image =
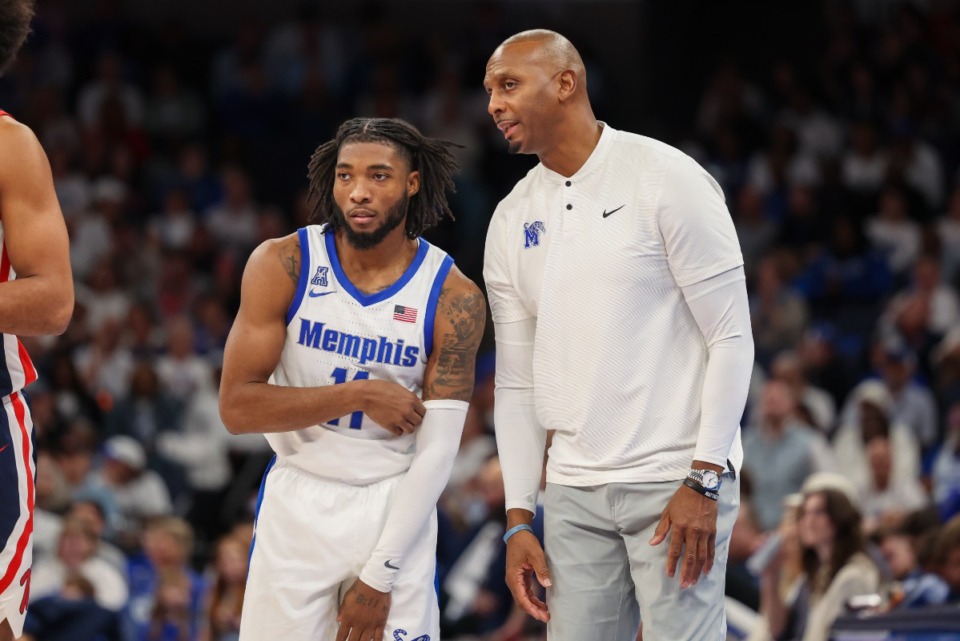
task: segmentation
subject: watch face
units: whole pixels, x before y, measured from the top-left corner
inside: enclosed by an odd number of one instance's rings
[[[715,490],[719,488],[720,482],[719,474],[712,470],[702,470],[702,485],[709,490]]]

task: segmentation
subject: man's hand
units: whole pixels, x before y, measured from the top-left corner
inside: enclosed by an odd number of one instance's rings
[[[507,543],[506,582],[517,604],[531,616],[540,621],[547,622],[550,617],[546,603],[537,597],[533,588],[532,575],[535,575],[540,585],[546,588],[552,585],[550,575],[543,550],[537,538],[530,531],[520,531],[509,538]]]
[[[337,618],[339,626],[336,641],[382,641],[385,627],[391,604],[391,594],[375,590],[358,579],[347,592],[340,607]]]
[[[398,384],[390,381],[378,380],[364,381],[365,389],[365,401],[363,411],[369,418],[388,431],[398,436],[407,433],[412,433],[421,423],[426,411],[421,400],[417,395]]]
[[[671,529],[666,571],[667,577],[674,577],[683,548],[684,558],[681,570],[681,587],[686,588],[696,584],[702,574],[708,573],[712,569],[715,554],[716,526],[718,510],[717,502],[701,495],[685,485],[681,485],[663,511],[650,545],[658,545],[664,541]]]

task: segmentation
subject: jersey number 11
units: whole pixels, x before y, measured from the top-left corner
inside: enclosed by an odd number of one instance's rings
[[[332,374],[335,384],[342,384],[347,382],[348,370],[345,368],[335,368]],[[363,413],[358,411],[351,413],[349,429],[362,429]],[[352,380],[365,380],[369,379],[369,372],[360,370],[356,374]],[[339,426],[339,418],[328,421],[328,425]]]

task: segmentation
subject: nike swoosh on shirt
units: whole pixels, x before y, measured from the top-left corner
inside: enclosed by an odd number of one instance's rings
[[[383,565],[389,569],[395,570],[399,570],[399,567],[395,566],[391,564],[390,560],[386,560]]]
[[[319,297],[328,295],[334,293],[332,292],[315,292],[314,290],[310,290],[308,293],[309,297]]]
[[[2,445],[4,446],[0,447],[0,452],[4,452],[3,451],[8,448],[8,445]]]
[[[609,212],[605,210],[602,215],[603,219],[609,216],[623,208],[626,205],[621,205],[621,206],[613,210],[609,211]]]

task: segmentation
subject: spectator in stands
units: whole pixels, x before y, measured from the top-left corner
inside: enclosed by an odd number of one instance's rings
[[[56,557],[39,559],[33,569],[31,580],[31,599],[35,600],[62,592],[71,573],[77,573],[90,582],[94,589],[93,597],[100,606],[113,611],[119,611],[127,604],[128,592],[125,576],[119,569],[97,556],[98,537],[80,518],[65,518],[60,534]]]
[[[842,413],[840,426],[834,439],[833,446],[839,470],[858,487],[870,486],[870,474],[866,452],[867,444],[875,437],[882,436],[890,439],[894,454],[892,481],[895,485],[902,480],[919,479],[920,460],[919,448],[915,434],[910,428],[892,418],[893,401],[885,385],[881,381],[869,380],[862,383],[850,394],[846,410]]]
[[[919,543],[903,525],[881,528],[874,537],[884,561],[895,583],[891,590],[891,608],[915,608],[945,603],[949,592],[949,587],[940,577],[933,573],[925,571],[920,565],[915,546]]]
[[[206,588],[204,580],[189,567],[188,563],[193,547],[193,532],[189,524],[178,517],[165,516],[148,521],[143,533],[143,555],[131,558],[129,565],[130,604],[128,614],[135,632],[133,641],[197,641],[202,626],[203,610]]]
[[[931,473],[932,491],[933,500],[940,508],[945,517],[948,518],[960,513],[960,403],[954,403],[948,412],[946,422],[947,435],[934,460]]]
[[[960,603],[960,516],[955,516],[944,525],[936,540],[935,552],[939,573],[950,589],[947,601],[956,604]]]
[[[881,194],[878,214],[867,222],[866,233],[873,247],[884,256],[890,271],[897,276],[905,274],[918,256],[921,248],[921,228],[910,216],[908,201],[904,193],[896,187],[888,186]]]
[[[832,457],[824,437],[812,427],[800,421],[797,414],[796,400],[790,387],[782,381],[770,380],[763,390],[760,411],[760,422],[745,432],[743,436],[744,461],[743,470],[750,478],[753,487],[752,502],[759,523],[763,531],[771,531],[780,521],[784,497],[799,492],[808,475],[818,471],[832,470]]]
[[[195,353],[193,328],[190,319],[186,316],[181,316],[170,320],[167,324],[166,337],[167,341],[165,353],[157,360],[156,369],[161,387],[180,404],[186,405],[196,393],[211,390],[213,378],[213,369],[207,360]]]
[[[245,587],[250,542],[235,535],[227,535],[220,539],[216,546],[212,584],[206,608],[206,625],[203,635],[204,641],[237,641],[239,634],[240,619]]]
[[[893,462],[894,456],[890,439],[884,436],[876,436],[866,443],[866,454],[869,470],[869,481],[867,485],[858,487],[864,520],[864,531],[869,534],[879,526],[900,521],[908,513],[923,507],[930,501],[918,478],[903,478],[897,483],[893,483]]]
[[[897,333],[921,356],[929,353],[935,344],[955,325],[960,321],[960,299],[954,287],[942,281],[939,257],[933,254],[923,254],[913,264],[913,281],[911,285],[897,293],[887,306],[879,322],[881,331],[887,334]]]
[[[780,565],[774,561],[765,570],[761,580],[761,612],[770,636],[776,639],[796,639],[804,641],[827,641],[831,624],[844,610],[846,601],[851,597],[876,592],[879,586],[879,572],[866,553],[866,547],[861,528],[861,516],[852,499],[843,491],[832,487],[805,492],[799,511],[798,530],[802,548],[803,584],[793,604],[785,604],[778,589]]]
[[[102,466],[93,476],[88,486],[91,491],[106,491],[116,505],[119,513],[117,539],[121,547],[129,547],[138,536],[144,520],[159,515],[169,514],[173,509],[169,493],[164,482],[157,473],[146,468],[147,460],[142,446],[130,436],[118,435],[108,439],[104,445]]]
[[[104,608],[95,601],[95,588],[89,580],[77,572],[70,572],[64,580],[62,589],[58,593],[37,599],[32,603],[26,619],[22,641],[79,641],[83,640],[110,641],[126,641],[121,630],[120,616],[116,611]]]
[[[942,252],[944,277],[947,282],[955,283],[960,270],[960,185],[956,185],[950,195],[946,210],[936,223],[936,229]]]
[[[148,361],[140,361],[134,368],[130,376],[129,394],[117,399],[112,411],[106,416],[105,427],[108,434],[132,436],[144,449],[150,466],[165,475],[170,472],[170,477],[164,477],[170,485],[171,494],[176,492],[177,486],[173,486],[174,474],[180,470],[170,468],[156,452],[156,441],[161,434],[179,431],[183,414],[183,403],[162,386],[156,368]]]
[[[932,394],[926,386],[916,380],[917,360],[916,353],[896,339],[881,344],[877,358],[877,368],[883,382],[891,397],[891,418],[896,421],[910,428],[921,448],[925,450],[934,444],[940,434],[938,426],[936,404]]]
[[[248,175],[240,167],[227,167],[223,173],[224,199],[208,211],[205,220],[205,224],[218,244],[238,252],[249,252],[256,242],[258,208],[253,199],[252,189]]]
[[[808,311],[806,303],[800,295],[784,282],[781,263],[776,256],[768,256],[760,261],[757,267],[753,292],[749,298],[752,326],[756,341],[756,357],[759,362],[766,364],[779,352],[793,347],[801,338],[808,319]]]
[[[119,570],[125,572],[126,566],[126,559],[121,550],[107,540],[108,535],[112,534],[108,520],[108,509],[104,504],[108,497],[98,497],[93,494],[82,494],[75,499],[68,512],[66,517],[82,522],[96,537],[97,545],[93,556],[108,563]]]
[[[771,365],[771,377],[784,382],[789,386],[799,405],[803,407],[813,420],[811,425],[821,432],[828,435],[833,432],[836,415],[836,408],[832,397],[824,390],[811,384],[807,379],[803,363],[798,354],[792,351],[785,351],[778,354]]]

